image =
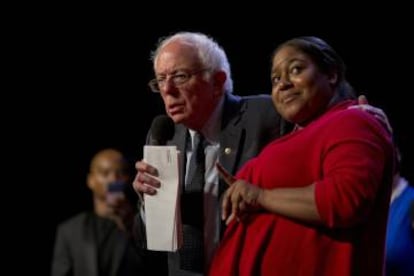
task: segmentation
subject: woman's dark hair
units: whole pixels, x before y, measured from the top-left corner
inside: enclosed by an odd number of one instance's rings
[[[355,98],[355,94],[353,89],[346,79],[345,72],[346,74],[346,66],[342,59],[330,45],[320,38],[312,36],[304,36],[302,37],[294,38],[287,41],[278,46],[273,53],[272,60],[279,50],[287,46],[292,47],[302,52],[312,59],[318,67],[320,71],[326,74],[336,73],[338,78],[336,85],[336,89],[341,99],[348,98]]]

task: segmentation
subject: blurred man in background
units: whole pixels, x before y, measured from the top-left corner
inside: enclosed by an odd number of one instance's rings
[[[136,207],[136,196],[132,189],[128,164],[123,154],[115,149],[103,149],[95,154],[90,163],[90,168],[87,178],[87,186],[92,191],[93,199],[93,210],[83,212],[61,223],[57,228],[52,264],[52,276],[107,276],[130,275],[140,275],[142,265],[140,256],[134,248],[130,232]]]

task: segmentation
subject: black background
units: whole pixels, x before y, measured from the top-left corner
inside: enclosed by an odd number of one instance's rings
[[[320,36],[333,46],[343,58],[348,68],[348,79],[359,92],[367,95],[370,103],[383,109],[391,121],[404,158],[403,171],[413,183],[414,175],[411,169],[414,163],[411,104],[409,100],[412,94],[409,74],[413,60],[407,43],[408,25],[401,19],[391,21],[382,15],[369,14],[356,19],[352,13],[340,20],[333,11],[329,19],[323,12],[318,18],[293,15],[291,10],[274,10],[274,14],[266,15],[252,10],[250,15],[232,14],[217,14],[217,10],[209,12],[202,16],[197,13],[179,14],[171,12],[167,17],[162,14],[168,12],[168,7],[153,9],[144,8],[129,10],[127,6],[122,12],[107,5],[104,9],[55,7],[54,13],[38,15],[33,24],[29,22],[23,25],[22,43],[30,45],[21,54],[27,65],[24,69],[31,75],[26,79],[34,93],[25,96],[20,108],[30,111],[27,120],[31,126],[25,136],[36,153],[22,153],[20,171],[24,172],[28,163],[36,168],[29,181],[35,193],[31,197],[30,206],[24,214],[26,237],[35,244],[28,249],[32,258],[40,258],[36,265],[42,275],[48,275],[56,224],[91,206],[91,196],[85,183],[89,160],[96,151],[105,147],[115,147],[125,152],[132,162],[140,159],[145,135],[154,116],[164,112],[160,96],[150,92],[147,83],[153,76],[152,67],[149,56],[159,38],[181,30],[203,32],[215,38],[227,52],[231,65],[236,94],[245,95],[270,92],[269,72],[271,51],[282,41],[300,35],[311,35]]]

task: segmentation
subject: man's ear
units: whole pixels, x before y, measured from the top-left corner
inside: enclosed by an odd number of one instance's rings
[[[218,71],[220,72],[215,72],[213,78],[214,92],[215,90],[216,95],[221,96],[223,93],[223,88],[225,81],[226,83],[227,76],[225,72],[223,71]]]
[[[87,181],[87,185],[89,189],[94,190],[95,186],[96,186],[95,184],[95,180],[92,174],[93,173],[88,173],[86,181]]]
[[[214,74],[213,79],[214,83],[214,87],[221,91],[227,78],[227,76],[225,72],[223,71],[219,71],[215,73]]]

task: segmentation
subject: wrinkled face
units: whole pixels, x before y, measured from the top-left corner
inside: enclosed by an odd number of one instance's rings
[[[125,164],[123,160],[121,155],[117,152],[113,151],[106,151],[102,153],[97,155],[92,162],[91,168],[90,172],[88,176],[88,186],[92,191],[95,196],[100,198],[105,199],[109,184],[115,181],[123,181],[127,182],[129,179]]]
[[[222,88],[224,83],[216,82],[217,74],[209,71],[209,68],[203,68],[194,49],[182,43],[176,41],[168,44],[161,50],[155,62],[154,67],[156,78],[158,81],[161,96],[164,102],[166,112],[172,119],[176,123],[181,123],[190,128],[197,130],[201,128],[209,117],[223,93]]]
[[[273,58],[272,65],[271,79],[272,83],[272,97],[274,105],[283,118],[291,122],[303,125],[313,119],[325,110],[334,92],[332,87],[336,80],[336,75],[330,76],[321,72],[317,66],[309,56],[293,47],[285,46],[280,49]]]

